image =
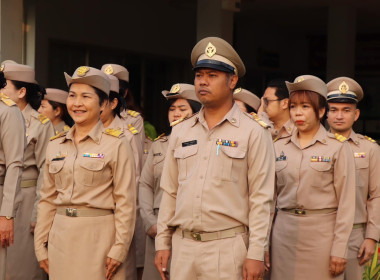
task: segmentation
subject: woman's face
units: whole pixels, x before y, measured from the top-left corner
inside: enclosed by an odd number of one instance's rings
[[[100,116],[100,112],[105,108],[105,104],[99,105],[99,98],[96,93],[94,88],[86,84],[75,83],[71,85],[69,93],[67,100],[67,106],[68,112],[76,124],[82,125],[83,126],[87,125],[92,126],[98,121]]]
[[[59,116],[59,111],[58,106],[55,110],[53,107],[48,101],[48,100],[43,99],[41,102],[41,104],[38,110],[39,113],[44,115],[48,117],[52,122]]]
[[[6,86],[0,91],[2,92],[8,96],[13,101],[17,103],[21,98],[25,97],[26,92],[25,88],[17,89],[13,83],[12,81],[7,79],[6,82],[7,83]]]
[[[171,123],[176,120],[190,116],[194,113],[193,112],[188,101],[185,99],[179,98],[171,105],[169,109],[168,114],[169,123]]]
[[[104,125],[107,121],[114,117],[114,113],[113,111],[116,107],[118,103],[118,101],[116,98],[112,101],[107,101],[102,112],[100,116],[100,118]]]
[[[300,132],[307,132],[315,130],[320,124],[320,120],[317,118],[313,108],[310,102],[306,99],[301,100],[301,97],[295,100],[291,100],[290,107],[290,115],[292,120]],[[324,108],[319,111],[319,117],[322,118],[325,110]]]

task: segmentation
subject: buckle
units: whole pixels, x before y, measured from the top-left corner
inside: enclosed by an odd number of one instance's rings
[[[306,215],[306,211],[302,209],[295,209],[294,213],[295,211],[295,214],[300,215]]]
[[[201,241],[201,234],[196,232],[192,232],[191,235],[194,240]]]
[[[77,209],[73,208],[66,208],[66,216],[75,217],[77,217]]]

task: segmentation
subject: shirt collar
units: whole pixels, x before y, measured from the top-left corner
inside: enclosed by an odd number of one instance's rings
[[[239,127],[240,125],[240,117],[242,113],[237,104],[235,102],[232,107],[227,113],[224,117],[216,126],[220,125],[222,123],[227,120],[231,124],[236,127]],[[203,106],[197,115],[194,120],[194,123],[191,125],[193,126],[198,122],[199,122],[206,127],[207,127],[207,124],[204,115],[204,109]]]
[[[351,133],[349,137],[348,136],[348,140],[351,140],[354,144],[359,145],[359,138],[357,134],[352,130],[351,129]]]
[[[84,137],[81,141],[83,141],[89,138],[91,138],[96,144],[100,144],[102,133],[104,131],[104,127],[100,119],[98,122],[92,129],[88,134],[88,135]],[[74,134],[76,129],[76,125],[74,125],[68,132],[64,138],[62,138],[62,143],[66,140],[70,140],[74,141]]]
[[[21,111],[25,120],[26,127],[29,127],[32,114],[33,114],[34,110],[29,103],[28,103],[22,111]]]
[[[305,145],[304,149],[315,144],[317,141],[325,145],[327,144],[327,139],[326,141],[327,136],[327,132],[325,128],[324,128],[322,124],[321,123],[317,132],[310,143],[306,146]],[[300,147],[299,142],[298,133],[298,129],[296,128],[295,127],[294,132],[291,137],[287,140],[287,143],[291,142],[290,141],[297,145],[299,147]]]

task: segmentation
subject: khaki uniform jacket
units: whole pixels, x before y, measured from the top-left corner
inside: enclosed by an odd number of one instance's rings
[[[24,157],[24,167],[22,175],[22,180],[37,180],[36,193],[36,199],[32,214],[31,221],[35,223],[37,219],[37,205],[40,198],[40,190],[43,179],[43,168],[45,161],[46,149],[50,138],[55,135],[53,126],[49,119],[45,116],[40,114],[36,111],[28,104],[22,111],[25,120],[27,144]]]
[[[5,97],[1,97],[2,101],[4,98],[9,105],[0,100],[0,176],[2,179],[2,195],[0,198],[0,216],[9,216],[14,217],[18,206],[22,199],[20,186],[23,164],[24,152],[26,144],[24,120],[20,111],[16,104],[9,99]]]
[[[280,209],[292,209],[296,208],[300,209],[313,210],[337,208],[337,213],[333,244],[331,250],[331,256],[346,258],[347,245],[354,221],[355,189],[355,165],[351,150],[347,142],[343,143],[337,140],[333,134],[327,132],[321,124],[319,130],[310,144],[302,149],[300,148],[297,129],[291,137],[281,139],[275,142],[276,160],[276,184],[277,206]]]
[[[365,238],[370,238],[379,242],[380,232],[380,174],[379,170],[380,160],[380,149],[378,145],[370,140],[366,139],[363,135],[357,134],[353,131],[352,131],[348,141],[353,152],[355,161],[356,171],[356,207],[354,224],[364,223],[367,224]]]
[[[163,169],[165,156],[168,148],[168,143],[169,137],[164,136],[156,140],[152,145],[142,172],[139,185],[139,195],[140,211],[146,233],[153,225],[157,224],[157,216],[158,210],[160,206],[163,191],[160,187],[161,174]]]
[[[144,123],[143,119],[139,113],[135,111],[129,110],[128,109],[121,112],[121,116],[128,126],[129,125],[133,126],[133,127],[139,132],[134,135],[140,140],[141,146],[142,147],[144,147],[145,135]]]
[[[58,135],[59,133],[66,132],[70,129],[70,126],[66,125],[67,124],[63,121],[61,121],[61,122],[57,124],[54,128],[55,135]]]
[[[74,144],[75,124],[67,134],[50,142],[47,149],[44,181],[41,190],[41,199],[38,205],[38,219],[35,231],[35,248],[38,261],[47,259],[48,254],[46,246],[50,229],[58,206],[82,206],[99,209],[109,209],[114,210],[116,234],[114,244],[106,256],[121,262],[125,260],[133,235],[135,225],[136,211],[135,165],[131,147],[124,136],[116,137],[107,134],[100,120],[98,123],[84,139],[80,141],[77,148]]]
[[[142,161],[142,166],[144,166],[149,154],[150,149],[153,143],[153,140],[151,138],[146,136],[144,141]]]
[[[224,119],[211,130],[209,130],[204,115],[203,109],[197,114],[179,124],[174,127],[170,138],[160,185],[164,191],[160,207],[158,222],[158,234],[156,238],[156,250],[167,250],[171,248],[172,228],[179,227],[185,230],[211,232],[224,230],[243,225],[249,227],[250,232],[247,259],[263,260],[265,241],[269,225],[270,211],[273,199],[274,185],[274,151],[272,141],[269,132],[252,119],[252,116],[242,112],[235,103],[230,111],[225,115]],[[236,146],[230,146],[218,144],[224,140],[237,142]]]
[[[278,139],[285,138],[291,136],[293,132],[295,129],[294,123],[293,123],[290,118],[281,128],[282,129],[277,130],[274,128],[274,124],[273,122],[269,120],[268,116],[265,112],[261,112],[257,115],[270,126],[269,130],[272,136],[272,138],[274,142],[278,140]]]

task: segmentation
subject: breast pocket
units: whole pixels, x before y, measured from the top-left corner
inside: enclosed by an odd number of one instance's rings
[[[162,172],[164,163],[165,155],[161,153],[159,153],[161,154],[153,157],[153,162],[154,178],[159,178]]]
[[[80,164],[80,174],[79,179],[82,184],[86,186],[95,186],[104,180],[102,180],[103,171],[105,164],[103,160],[98,159],[94,159],[90,158],[92,159],[83,160]]]
[[[178,178],[179,180],[183,180],[189,178],[195,168],[196,163],[195,159],[198,152],[198,145],[190,145],[192,146],[180,147],[176,148],[174,151],[174,156],[177,160],[178,166]]]
[[[332,163],[328,162],[310,162],[311,171],[310,178],[311,185],[315,187],[322,187],[326,186],[332,182],[333,182],[333,172]]]
[[[276,184],[279,188],[280,187],[285,185],[286,176],[284,171],[288,164],[288,162],[286,161],[277,161],[275,162],[276,180]]]
[[[58,161],[51,161],[51,163],[49,165],[49,174],[51,174],[54,178],[56,189],[61,189],[64,187],[62,183],[62,171],[65,161],[66,160],[62,160]]]
[[[369,172],[368,167],[369,169],[369,162],[367,158],[355,158],[356,174],[356,186],[359,187],[363,187],[367,184],[368,180]]]
[[[220,149],[221,153],[217,156],[218,160],[217,167],[220,170],[216,174],[217,178],[226,181],[231,181],[236,182],[242,174],[241,172],[246,169],[246,161],[244,160],[246,156],[246,148],[242,147],[237,147],[221,146]]]

